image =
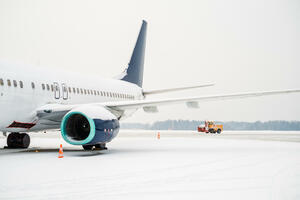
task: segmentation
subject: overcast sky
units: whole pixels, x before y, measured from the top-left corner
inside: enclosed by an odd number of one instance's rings
[[[272,0],[268,1],[258,0],[243,1],[239,0],[218,1],[208,0],[155,1],[133,0],[112,0],[108,1],[90,0],[35,0],[0,0],[0,58],[10,61],[36,65],[47,68],[61,68],[65,70],[80,72],[84,76],[95,74],[107,78],[120,74],[128,64],[142,20],[147,20],[148,28],[145,67],[144,74],[144,89],[154,89],[176,87],[211,82],[217,83],[214,87],[150,97],[154,98],[203,95],[214,94],[300,88],[300,0]],[[141,110],[125,121],[130,122],[149,122],[168,119],[221,120],[225,121],[234,120],[242,121],[271,120],[300,120],[300,94],[287,95],[202,103],[197,110],[188,109],[183,105],[176,105],[160,107],[160,112],[156,114],[147,114]]]

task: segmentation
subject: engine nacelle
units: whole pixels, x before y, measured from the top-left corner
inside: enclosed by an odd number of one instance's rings
[[[95,106],[83,106],[77,108],[70,111],[63,117],[61,125],[61,134],[65,141],[71,144],[76,145],[91,145],[105,143],[110,142],[118,134],[120,126],[117,118],[109,111],[103,107]]]

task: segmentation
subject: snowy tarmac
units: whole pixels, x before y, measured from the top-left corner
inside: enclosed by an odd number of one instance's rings
[[[300,132],[280,132],[264,131],[252,132],[228,131],[220,135],[200,133],[189,131],[161,131],[161,139],[156,139],[157,131],[133,131],[123,130],[115,140],[108,144],[108,150],[102,151],[83,151],[81,147],[67,144],[61,139],[59,132],[37,133],[32,134],[30,148],[26,150],[22,149],[17,150],[3,149],[6,140],[1,134],[0,139],[0,199],[131,199],[240,199],[280,199],[284,200],[295,199],[300,199]],[[64,158],[57,159],[59,144],[63,144],[64,150]]]

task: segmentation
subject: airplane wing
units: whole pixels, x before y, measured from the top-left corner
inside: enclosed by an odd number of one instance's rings
[[[254,97],[274,95],[280,94],[299,93],[300,89],[290,90],[268,91],[258,92],[254,92],[231,94],[215,95],[201,96],[178,98],[161,99],[155,100],[140,100],[128,101],[106,102],[101,103],[81,104],[68,105],[54,104],[48,104],[42,107],[37,110],[37,116],[42,119],[55,120],[61,119],[67,112],[74,108],[85,105],[98,106],[102,106],[107,108],[111,110],[119,111],[123,111],[127,109],[134,109],[143,108],[145,112],[157,112],[157,106],[174,104],[185,103],[189,107],[193,108],[197,108],[199,102],[203,102],[223,100],[233,99]]]
[[[225,100],[232,99],[245,98],[263,96],[275,95],[279,94],[298,93],[300,92],[300,89],[296,89],[294,90],[284,90],[274,91],[252,92],[244,93],[230,94],[216,95],[200,96],[190,97],[178,98],[174,98],[155,100],[144,100],[125,102],[112,102],[104,103],[103,105],[107,107],[121,109],[125,109],[156,106],[165,105],[184,103],[186,103],[188,107],[195,108],[197,108],[199,102],[205,102],[212,101]]]

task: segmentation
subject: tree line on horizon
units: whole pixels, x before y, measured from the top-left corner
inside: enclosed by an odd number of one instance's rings
[[[215,124],[223,124],[224,130],[271,130],[284,131],[282,130],[291,131],[300,131],[300,121],[288,121],[278,120],[276,121],[272,121],[260,122],[262,121],[250,122],[228,121],[229,122],[216,121]],[[167,120],[163,121],[158,121],[151,124],[139,123],[121,123],[121,127],[124,129],[135,129],[158,130],[197,130],[197,126],[204,124],[204,121],[188,120]]]

